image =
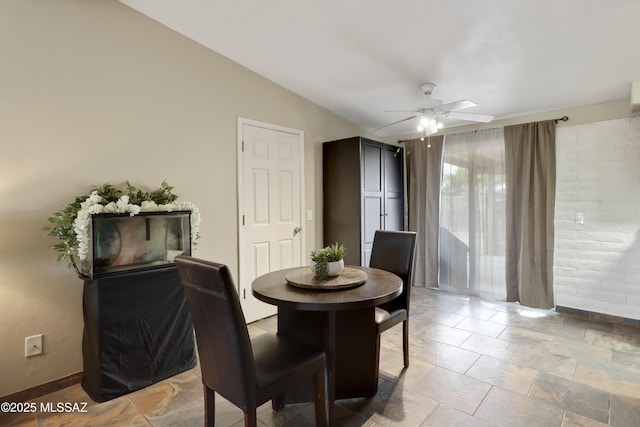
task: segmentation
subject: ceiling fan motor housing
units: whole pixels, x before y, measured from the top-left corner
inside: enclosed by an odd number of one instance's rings
[[[425,110],[430,110],[438,107],[443,104],[443,101],[438,99],[432,99],[430,96],[436,88],[436,84],[432,83],[425,83],[420,85],[420,90],[424,93],[425,97],[421,102],[417,104],[417,109],[425,113]]]
[[[432,83],[425,83],[420,85],[420,90],[426,95],[431,95],[436,89],[437,88],[436,84]]]

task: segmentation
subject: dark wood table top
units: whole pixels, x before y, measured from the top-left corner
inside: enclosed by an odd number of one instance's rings
[[[288,273],[297,269],[311,268],[307,266],[274,271],[256,278],[252,283],[252,293],[257,299],[273,305],[300,310],[317,311],[351,310],[375,306],[391,300],[398,296],[402,290],[402,280],[395,274],[379,269],[356,266],[348,266],[366,272],[368,277],[364,284],[350,289],[323,290],[305,289],[289,285],[285,277]]]

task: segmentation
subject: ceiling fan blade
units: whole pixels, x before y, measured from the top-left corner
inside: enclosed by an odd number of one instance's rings
[[[477,104],[469,100],[465,99],[445,104],[441,105],[442,106],[437,107],[437,110],[442,111],[450,111],[462,109],[477,106]]]
[[[373,130],[374,133],[380,130],[397,124],[413,119],[417,117],[418,116],[414,115],[403,119],[399,120],[395,122],[388,124]]]
[[[495,116],[478,114],[457,112],[453,111],[449,111],[440,115],[443,117],[468,121],[482,122],[486,123],[491,122]]]

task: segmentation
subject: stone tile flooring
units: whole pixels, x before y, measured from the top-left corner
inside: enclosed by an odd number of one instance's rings
[[[336,410],[336,424],[340,426],[537,426],[550,427],[599,426],[640,427],[640,329],[601,323],[550,311],[527,308],[513,303],[487,302],[479,299],[415,287],[412,294],[410,354],[411,362],[409,369],[403,369],[400,325],[386,332],[382,336],[380,385],[377,395],[371,399],[338,400]],[[83,414],[65,414],[39,413],[11,417],[0,413],[0,426],[201,426],[203,422],[203,401],[199,367],[128,395],[101,404],[93,403],[78,385],[38,398],[36,402],[88,402],[88,412]],[[314,424],[312,404],[290,405],[280,412],[273,412],[269,402],[258,410],[260,426],[310,426]],[[217,426],[243,426],[243,413],[219,396],[216,401]],[[252,335],[276,330],[276,318],[271,318],[249,325]]]

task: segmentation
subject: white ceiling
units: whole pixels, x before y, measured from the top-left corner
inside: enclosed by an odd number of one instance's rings
[[[494,115],[497,119],[628,98],[630,81],[640,80],[640,0],[366,0],[328,0],[314,1],[292,0],[119,0],[140,12],[315,103],[369,130],[406,117],[407,113],[391,113],[384,110],[413,110],[424,97],[418,88],[421,83],[434,82],[439,86],[433,96],[447,103],[466,98],[479,104],[463,112]],[[379,136],[395,135],[413,131],[415,123],[403,123],[378,132]],[[446,123],[450,126],[470,123],[457,121]]]

